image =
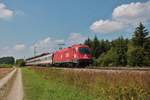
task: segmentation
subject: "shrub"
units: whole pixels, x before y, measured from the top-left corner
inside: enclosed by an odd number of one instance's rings
[[[16,65],[22,67],[20,66],[25,66],[25,62],[24,59],[17,59],[16,61]]]
[[[0,64],[0,68],[10,68],[14,66],[10,64]]]
[[[15,60],[15,58],[13,57],[3,57],[1,58],[0,59],[0,64],[14,64]]]
[[[109,50],[106,54],[102,54],[98,59],[97,61],[98,65],[106,67],[104,66],[110,66],[117,65],[114,63],[116,63],[115,59],[116,55],[115,49],[113,48]]]
[[[132,66],[142,66],[144,61],[144,49],[139,47],[135,48],[129,52],[128,59],[128,64]]]

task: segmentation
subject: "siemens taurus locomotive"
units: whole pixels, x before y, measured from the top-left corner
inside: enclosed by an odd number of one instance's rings
[[[79,44],[80,45],[74,45],[70,47],[59,50],[52,53],[46,53],[33,57],[32,57],[28,59],[26,59],[26,65],[49,65],[62,66],[69,67],[67,66],[71,67],[86,66],[92,64],[92,59],[91,50],[88,46]]]

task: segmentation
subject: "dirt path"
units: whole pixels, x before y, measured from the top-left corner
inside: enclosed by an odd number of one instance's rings
[[[1,88],[9,81],[16,71],[16,69],[15,69],[3,78],[0,80],[0,88]]]
[[[17,72],[16,78],[13,85],[12,89],[10,91],[6,100],[23,100],[23,90],[22,79],[22,75],[20,67]]]

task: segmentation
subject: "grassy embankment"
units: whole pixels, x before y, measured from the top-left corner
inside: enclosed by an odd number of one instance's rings
[[[63,82],[62,81],[64,80],[55,79],[57,78],[52,79],[48,79],[44,74],[37,73],[32,70],[24,69],[23,70],[23,80],[24,86],[25,96],[24,100],[89,100],[93,99],[89,96],[80,91],[73,87],[68,86],[68,85]]]
[[[8,64],[0,64],[0,68],[12,68],[13,66],[14,65]]]
[[[66,70],[42,68],[32,68],[32,70],[24,69],[23,70],[23,77],[26,96],[26,100],[78,100],[149,100],[150,98],[150,73],[149,71],[145,72],[124,71],[118,72],[109,72],[101,71],[103,72],[83,71],[76,71]]]

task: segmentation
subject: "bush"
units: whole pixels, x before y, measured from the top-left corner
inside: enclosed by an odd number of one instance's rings
[[[0,64],[14,64],[15,60],[15,58],[13,57],[3,57],[1,58],[0,59]]]
[[[20,67],[25,66],[25,62],[24,59],[17,59],[16,61],[16,65]]]
[[[0,64],[0,68],[10,68],[14,66],[10,64]]]
[[[132,66],[142,66],[144,61],[144,49],[139,47],[138,47],[136,48],[135,48],[128,53],[128,64]]]
[[[110,49],[106,54],[102,54],[98,59],[97,61],[98,65],[105,67],[106,66],[115,66],[116,64],[116,60],[115,62],[116,58],[116,53],[114,48]]]
[[[150,66],[150,52],[146,51],[144,53],[145,56],[144,57],[143,64],[146,66]]]

